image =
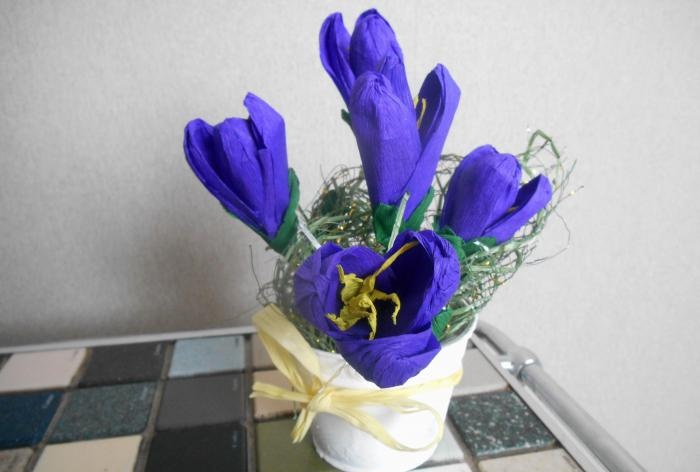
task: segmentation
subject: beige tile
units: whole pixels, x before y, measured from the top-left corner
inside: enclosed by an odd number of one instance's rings
[[[581,470],[570,456],[563,449],[554,449],[539,452],[494,459],[486,460],[479,463],[479,470],[482,472],[580,472]]]
[[[134,468],[141,439],[141,436],[125,436],[120,437],[52,445],[47,446],[40,457],[34,472],[131,472]]]
[[[254,334],[251,338],[252,348],[252,361],[254,369],[265,369],[274,367],[274,366],[266,350],[263,345],[258,336]]]
[[[14,354],[6,363],[0,371],[0,392],[35,390],[68,386],[80,367],[86,355],[86,349],[65,350]]]
[[[0,451],[0,472],[23,472],[25,467],[31,456],[33,451],[28,448],[22,448],[20,449],[13,449]]]
[[[463,375],[459,384],[455,387],[453,395],[458,396],[507,389],[507,383],[487,360],[479,350],[475,349],[468,349],[465,354],[463,361]]]
[[[293,413],[293,403],[288,401],[282,401],[263,398],[254,398],[254,414],[256,419],[267,419],[281,416]],[[260,371],[254,372],[254,382],[262,382],[271,384],[285,388],[291,388],[290,384],[284,376],[276,370],[270,370],[268,371]]]

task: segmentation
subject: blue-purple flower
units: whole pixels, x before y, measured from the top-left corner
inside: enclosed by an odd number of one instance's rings
[[[486,237],[494,239],[499,244],[508,240],[551,200],[552,188],[546,176],[540,174],[521,187],[521,166],[514,155],[500,153],[490,145],[484,145],[474,150],[461,161],[450,181],[439,225],[442,231],[448,228],[465,241]]]
[[[296,219],[295,212],[298,201],[298,182],[293,171],[288,169],[284,122],[281,116],[263,100],[249,92],[243,102],[250,114],[249,119],[229,118],[214,126],[200,119],[191,120],[185,128],[184,150],[188,162],[196,175],[204,185],[219,201],[227,211],[261,235],[275,250],[282,251],[296,231]]]
[[[396,95],[390,82],[383,73],[366,72],[355,82],[350,102],[350,113],[353,130],[357,140],[370,198],[374,207],[381,205],[397,206],[406,192],[410,195],[404,216],[408,219],[429,193],[445,140],[459,101],[460,91],[445,67],[439,64],[427,77],[418,95],[417,108],[407,105]]]
[[[412,97],[409,90],[403,65],[403,55],[393,30],[387,21],[373,8],[362,13],[358,18],[351,37],[343,22],[342,14],[338,13],[331,14],[323,23],[319,38],[321,62],[336,85],[344,101],[349,104],[351,93],[355,80],[363,73],[369,71],[379,71],[388,59],[392,64],[387,69],[387,73],[397,94],[408,106],[412,106]]]
[[[431,322],[447,303],[459,284],[460,268],[455,251],[449,243],[432,231],[407,231],[398,236],[395,244],[384,257],[367,247],[357,246],[344,249],[332,243],[325,244],[311,255],[297,270],[294,282],[295,301],[298,313],[319,329],[335,340],[338,351],[362,376],[382,388],[400,385],[423,369],[439,351],[440,344],[432,332]]]

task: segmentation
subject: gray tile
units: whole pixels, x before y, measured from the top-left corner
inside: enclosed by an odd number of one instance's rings
[[[68,403],[50,439],[51,443],[83,440],[135,434],[142,432],[147,422],[155,389],[155,383],[137,383],[121,385],[80,389],[69,394]]]
[[[181,340],[176,342],[170,370],[170,377],[181,377],[241,370],[245,370],[245,339],[241,336],[225,336],[221,337],[202,338]]]
[[[80,382],[81,387],[149,381],[153,381],[160,378],[166,347],[166,343],[144,343],[142,344],[107,346],[94,348],[85,373]]]
[[[478,349],[468,349],[463,360],[463,375],[461,380],[454,390],[453,396],[458,396],[493,391],[504,390],[508,387],[507,383],[493,367]]]
[[[449,409],[449,415],[468,449],[479,459],[505,454],[515,454],[550,447],[555,444],[555,439],[544,425],[515,393],[508,391],[465,396],[452,399]]]
[[[26,465],[32,455],[33,451],[28,448],[23,448],[21,449],[13,449],[0,451],[0,472],[23,472]]]
[[[166,383],[157,422],[157,430],[165,430],[231,422],[246,419],[245,397],[247,392],[244,383],[244,378],[242,374],[225,374],[213,376],[205,376],[181,379],[169,379]]]
[[[214,425],[161,432],[155,434],[150,447],[146,468],[146,472],[164,472],[221,471],[229,472],[246,471],[246,431],[239,423]],[[293,467],[294,462],[286,464]]]
[[[479,467],[480,472],[530,472],[534,471],[539,472],[581,472],[581,470],[572,458],[563,449],[552,449],[538,452],[487,460],[480,462]]]

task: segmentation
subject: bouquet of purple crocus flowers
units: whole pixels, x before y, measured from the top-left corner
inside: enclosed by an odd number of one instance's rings
[[[249,92],[244,101],[249,118],[229,118],[214,126],[196,118],[185,129],[184,151],[192,170],[225,210],[259,234],[282,257],[273,284],[278,304],[312,345],[337,352],[366,379],[383,388],[401,385],[427,366],[441,348],[441,343],[462,333],[501,283],[511,276],[534,247],[534,239],[560,200],[570,172],[563,172],[556,147],[543,132],[533,134],[526,152],[517,156],[500,152],[490,145],[482,145],[464,156],[442,155],[442,149],[460,99],[460,90],[445,66],[439,64],[429,72],[415,99],[407,82],[403,55],[391,26],[376,10],[367,10],[358,19],[350,35],[339,12],[328,16],[320,30],[320,58],[348,108],[341,113],[356,138],[362,165],[349,181],[330,176],[307,212],[299,207],[299,181],[288,165],[283,117],[262,99]],[[539,164],[535,156],[545,149],[557,158],[553,167]]]

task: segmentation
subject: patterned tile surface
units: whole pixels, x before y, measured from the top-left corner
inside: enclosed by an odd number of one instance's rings
[[[464,442],[475,457],[479,459],[502,454],[512,454],[550,447],[555,444],[555,440],[544,425],[529,409],[515,393],[507,391],[490,393],[454,398],[449,406],[449,414]]]
[[[507,383],[480,352],[476,349],[468,349],[463,360],[463,376],[459,384],[455,387],[453,395],[457,396],[501,390],[505,390],[508,385]]]
[[[98,347],[94,349],[87,365],[87,369],[80,382],[81,387],[157,380],[161,373],[166,347],[166,343],[145,343],[143,344]]]
[[[246,436],[244,428],[237,424],[224,424],[218,425],[161,432],[156,433],[153,439],[146,468],[146,472],[181,472],[204,471],[226,471],[230,472],[246,470]],[[278,471],[293,470],[290,466],[294,462],[287,462],[285,467]]]
[[[61,392],[42,392],[40,393],[32,393],[5,395],[0,395],[0,449],[15,448],[34,445],[41,440],[61,400]]]
[[[544,451],[500,458],[482,461],[479,465],[480,472],[582,472],[581,470],[572,458],[563,449],[553,449]]]
[[[309,434],[300,444],[291,444],[290,433],[294,424],[294,419],[282,420],[258,423],[256,427],[256,435],[258,472],[275,472],[291,470],[296,470],[308,472],[328,472],[337,470],[319,457],[315,451]]]
[[[178,379],[169,379],[166,384],[157,422],[157,429],[162,430],[231,422],[245,419],[246,409],[246,394],[244,378],[242,374],[225,374],[220,375]]]
[[[23,472],[33,452],[30,448],[23,448],[21,449],[13,449],[0,451],[0,472]]]
[[[155,387],[154,383],[137,383],[121,385],[80,389],[69,394],[68,403],[50,439],[52,443],[87,440],[107,437],[129,435],[142,432],[146,425],[150,410]]]
[[[47,446],[41,455],[34,471],[39,472],[126,472],[132,471],[136,462],[141,436],[137,435],[60,444]]]
[[[170,377],[179,377],[218,373],[223,372],[244,370],[246,364],[245,353],[245,339],[241,336],[225,336],[219,337],[181,340],[176,342],[170,372]]]
[[[40,390],[64,388],[69,385],[80,367],[86,355],[86,349],[72,349],[68,350],[14,354],[10,358],[0,370],[0,392],[7,392],[31,390]]]

